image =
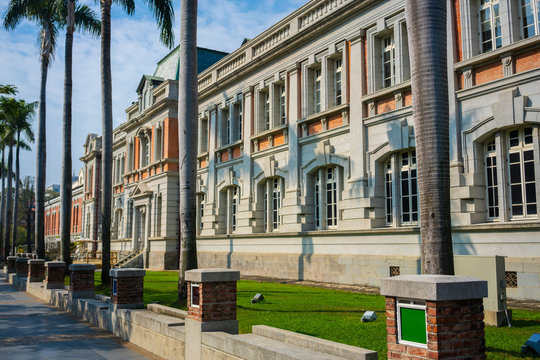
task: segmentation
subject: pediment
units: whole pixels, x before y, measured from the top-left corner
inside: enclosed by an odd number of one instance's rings
[[[131,198],[135,198],[149,196],[153,193],[150,187],[145,183],[138,183],[137,185],[131,193],[130,196]]]

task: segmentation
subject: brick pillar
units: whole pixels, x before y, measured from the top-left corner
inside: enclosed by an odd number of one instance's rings
[[[66,266],[65,262],[57,261],[50,261],[45,263],[45,284],[47,289],[64,289],[65,285],[65,274]]]
[[[7,259],[7,270],[8,274],[15,273],[16,271],[16,262],[15,264],[17,257],[15,256],[8,256]]]
[[[29,259],[28,261],[27,259],[28,269],[28,281],[31,282],[42,282],[44,279],[44,273],[45,267],[44,269],[45,260],[39,259]]]
[[[236,319],[236,283],[240,277],[240,272],[227,269],[198,269],[187,271],[185,275],[188,292],[188,299],[187,303],[188,311],[188,316],[186,319],[186,325],[185,358],[190,359],[197,360],[201,359],[201,341],[202,337],[201,333],[207,331],[221,331],[236,334],[238,333],[238,322]]]
[[[70,264],[69,269],[71,274],[69,292],[69,299],[90,298],[94,298],[94,277],[95,265],[91,264]]]
[[[25,257],[17,257],[15,261],[16,267],[16,273],[17,277],[27,277],[28,273],[28,266],[27,261],[29,260]]]
[[[114,308],[144,308],[143,299],[143,293],[145,270],[134,268],[127,268],[123,269],[110,269],[111,285],[111,302]]]
[[[409,359],[413,360],[436,359],[486,359],[485,352],[483,298],[487,296],[487,281],[461,276],[431,275],[404,275],[385,279],[381,279],[381,294],[386,297],[387,335],[388,359]]]

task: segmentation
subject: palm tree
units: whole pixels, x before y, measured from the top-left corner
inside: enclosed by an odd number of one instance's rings
[[[406,15],[409,44],[411,51],[412,89],[414,98],[413,107],[415,127],[416,150],[418,166],[418,183],[420,207],[420,229],[422,245],[422,260],[424,273],[454,275],[450,214],[449,136],[449,109],[448,94],[446,34],[447,1],[435,0],[406,0]]]
[[[179,300],[187,298],[185,279],[186,270],[197,269],[196,234],[196,201],[195,194],[196,172],[197,127],[198,98],[197,85],[197,0],[181,0],[180,62],[178,106],[179,159],[179,182],[180,186],[179,197],[180,231],[179,235],[180,241],[180,269],[178,288]]]
[[[19,110],[16,115],[11,124],[11,126],[15,134],[15,144],[16,148],[15,161],[15,190],[13,216],[13,226],[12,235],[13,243],[17,240],[18,221],[18,207],[20,176],[20,150],[31,150],[28,144],[24,140],[21,135],[27,140],[32,143],[34,142],[34,134],[32,130],[31,121],[34,115],[37,102],[27,103],[23,100],[19,100]]]
[[[100,34],[100,23],[95,13],[86,6],[76,6],[75,0],[69,0],[66,5],[61,7],[62,17],[66,19],[65,65],[64,94],[63,121],[63,145],[62,174],[60,196],[61,207],[60,216],[60,233],[62,253],[62,259],[68,267],[71,262],[70,249],[70,235],[71,215],[72,193],[72,167],[71,144],[72,106],[72,61],[73,35],[76,25],[82,30],[87,31],[96,36]]]
[[[113,123],[112,114],[112,89],[110,55],[111,31],[111,10],[112,0],[100,0],[101,16],[101,80],[102,102],[102,168],[101,201],[100,212],[102,231],[102,271],[101,275],[102,283],[109,283],[110,257],[111,204],[112,200],[112,127]],[[174,16],[174,12],[171,0],[144,0],[152,11],[160,29],[160,40],[171,49],[174,42],[172,25]],[[135,0],[115,0],[130,16],[135,12]]]
[[[58,30],[58,26],[64,21],[59,17],[58,4],[53,0],[10,0],[9,4],[4,16],[4,27],[8,30],[12,30],[24,19],[38,24],[40,28],[39,38],[40,44],[41,77],[40,84],[39,115],[37,138],[36,181],[36,221],[35,231],[36,251],[39,258],[44,258],[45,254],[44,241],[44,200],[46,176],[46,87],[48,68],[56,46],[56,41]]]
[[[3,122],[0,126],[0,145],[2,154],[1,157],[0,172],[2,180],[1,181],[2,191],[0,209],[0,244],[3,250],[2,253],[2,258],[5,260],[9,254],[8,253],[8,249],[5,242],[3,228],[4,230],[4,219],[3,215],[5,210],[5,202],[6,198],[5,193],[5,175],[7,174],[5,160],[5,147],[6,149],[5,140],[5,125]],[[1,109],[0,112],[1,115]]]

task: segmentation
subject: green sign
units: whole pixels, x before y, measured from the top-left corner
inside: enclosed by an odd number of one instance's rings
[[[400,313],[401,333],[401,340],[422,344],[427,344],[426,312],[422,309],[417,309],[411,308],[401,307]]]

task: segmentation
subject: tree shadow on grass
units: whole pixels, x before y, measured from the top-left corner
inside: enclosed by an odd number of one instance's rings
[[[324,309],[302,310],[295,309],[289,310],[280,310],[264,308],[246,307],[247,306],[237,305],[237,309],[241,309],[253,311],[267,312],[282,313],[345,313],[345,314],[349,313],[353,314],[360,313],[364,313],[369,310],[363,309],[346,310],[332,309]],[[381,314],[386,314],[385,309],[380,311],[375,311],[376,313]]]

